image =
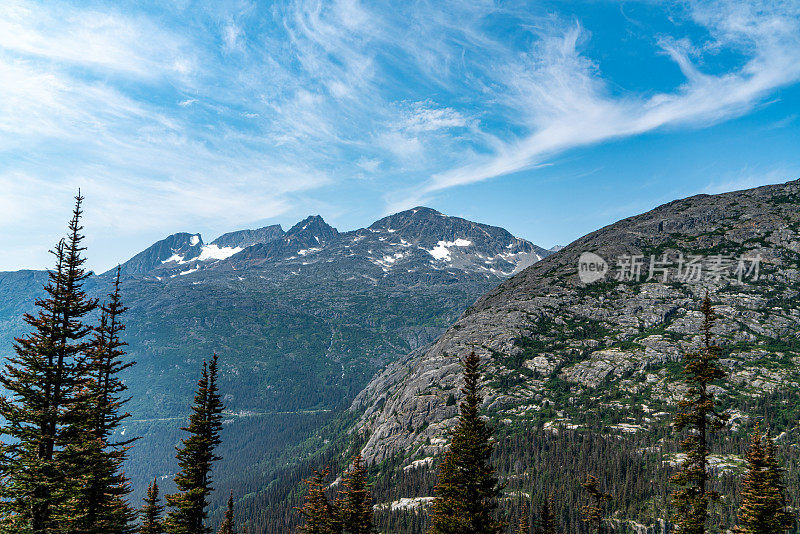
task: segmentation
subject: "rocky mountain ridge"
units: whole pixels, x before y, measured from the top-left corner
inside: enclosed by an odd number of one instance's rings
[[[800,384],[800,292],[800,181],[717,195],[701,195],[675,201],[593,232],[521,272],[485,294],[430,348],[418,349],[377,375],[356,398],[351,409],[362,416],[357,426],[370,435],[362,454],[373,464],[399,455],[409,462],[440,453],[458,408],[447,400],[450,395],[459,396],[459,357],[474,349],[483,359],[487,376],[485,408],[492,418],[506,425],[537,420],[551,428],[580,428],[598,413],[612,413],[611,433],[645,432],[669,423],[672,403],[682,391],[677,360],[698,344],[699,300],[709,291],[720,318],[715,330],[724,348],[723,361],[731,381],[719,391],[736,425],[738,405],[746,399]],[[606,260],[607,276],[593,283],[584,283],[579,276],[579,263],[586,252]]]
[[[278,226],[226,234],[206,245],[199,234],[175,234],[155,244],[122,265],[123,273],[140,275],[147,273],[160,278],[182,276],[206,269],[239,270],[275,264],[296,270],[303,269],[312,264],[330,263],[332,267],[367,272],[373,277],[385,277],[390,272],[424,273],[430,270],[460,271],[483,274],[487,279],[502,279],[552,253],[525,240],[516,238],[504,229],[445,215],[429,208],[417,207],[384,218],[363,229],[340,233],[317,215],[308,217],[284,233]]]

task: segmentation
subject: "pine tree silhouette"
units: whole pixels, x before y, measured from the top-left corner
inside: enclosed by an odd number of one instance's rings
[[[739,510],[739,524],[734,530],[734,534],[778,534],[786,532],[792,527],[793,519],[788,512],[781,472],[775,455],[774,444],[769,436],[763,436],[757,427],[751,436],[749,448],[746,455],[747,463],[747,471],[743,478],[740,494],[742,500]]]
[[[233,496],[232,491],[227,502],[227,506],[224,519],[217,534],[236,534],[236,525],[234,515],[234,505]]]
[[[672,498],[675,509],[675,520],[679,534],[703,534],[707,525],[709,501],[717,498],[717,494],[708,489],[709,446],[708,442],[710,434],[720,430],[726,421],[726,416],[717,411],[714,396],[709,387],[713,382],[724,378],[726,374],[718,365],[720,348],[713,344],[711,329],[715,322],[715,316],[707,293],[701,307],[703,317],[702,330],[703,346],[700,351],[684,354],[684,380],[689,388],[683,399],[678,402],[679,411],[674,418],[674,427],[677,432],[688,430],[688,435],[681,441],[681,447],[686,455],[678,473],[672,478],[672,482],[679,487],[673,492]]]
[[[319,472],[315,470],[313,477],[307,481],[308,491],[305,504],[299,511],[305,523],[299,528],[298,532],[306,534],[342,534],[341,522],[338,518],[339,512],[330,502],[325,494],[325,480],[329,473],[328,469]]]
[[[212,482],[211,471],[213,462],[221,459],[213,452],[221,442],[220,435],[222,427],[222,414],[223,407],[217,387],[218,358],[216,353],[208,363],[204,360],[188,426],[182,429],[190,434],[177,449],[177,457],[180,470],[174,479],[179,492],[166,496],[167,505],[171,508],[165,520],[165,531],[171,534],[209,534],[212,530],[206,525],[208,498],[212,490]]]
[[[88,466],[88,473],[83,483],[80,496],[71,512],[75,531],[87,534],[127,534],[135,530],[132,524],[136,517],[136,513],[125,499],[131,491],[130,485],[122,470],[130,445],[136,438],[113,442],[113,434],[123,420],[131,415],[120,410],[128,399],[121,396],[127,388],[118,374],[135,364],[131,361],[123,362],[125,343],[119,338],[125,327],[120,318],[127,309],[122,302],[120,291],[120,271],[118,267],[113,290],[108,296],[109,302],[101,306],[100,324],[95,330],[95,340],[89,355],[89,395],[83,408],[86,412],[86,436],[82,454]]]
[[[587,475],[586,481],[581,484],[584,489],[589,493],[589,503],[582,508],[582,513],[583,519],[591,531],[599,533],[603,532],[603,521],[605,517],[605,509],[607,505],[612,499],[611,495],[600,490],[599,482],[595,476],[591,475]]]
[[[141,524],[138,530],[139,534],[163,534],[163,526],[162,519],[163,507],[159,501],[159,488],[155,478],[148,488],[144,503],[140,513],[141,517]]]
[[[372,498],[368,484],[366,468],[359,452],[355,457],[350,470],[345,475],[343,482],[344,492],[339,505],[339,509],[342,525],[342,529],[345,534],[371,534],[373,530],[373,511]]]
[[[69,531],[73,521],[71,513],[80,495],[80,488],[87,474],[87,465],[81,453],[85,443],[86,411],[82,409],[89,397],[88,354],[91,347],[91,328],[83,319],[97,307],[97,301],[87,296],[82,286],[90,274],[85,272],[81,231],[82,197],[79,192],[76,198],[67,238],[60,241],[52,251],[57,265],[48,274],[44,298],[36,301],[37,315],[26,314],[23,319],[33,329],[29,334],[14,341],[15,356],[9,358],[0,378],[0,384],[9,393],[0,400],[0,431],[8,440],[0,446],[0,506],[2,528],[7,532],[30,532],[34,534]]]
[[[479,414],[482,398],[479,391],[480,377],[480,359],[473,351],[463,361],[463,375],[465,384],[462,390],[464,399],[460,406],[460,416],[452,436],[450,447],[439,469],[439,480],[436,486],[431,521],[431,534],[492,534],[501,532],[505,526],[494,518],[499,490],[498,482],[490,462],[493,446],[491,442],[492,431]]]

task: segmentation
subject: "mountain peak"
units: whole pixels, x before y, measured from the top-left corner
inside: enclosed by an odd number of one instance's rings
[[[335,228],[327,223],[320,215],[310,215],[290,228],[286,235],[290,237],[292,236],[311,235],[321,239],[324,237],[328,239],[339,235],[339,231]]]
[[[449,217],[431,208],[421,206],[417,207],[386,216],[380,219],[369,226],[370,230],[386,231],[392,229],[397,229],[426,223],[431,224],[435,224],[439,221],[443,221],[450,218]]]
[[[320,215],[311,215],[296,224],[286,233],[290,234],[297,233],[301,231],[305,230],[310,227],[322,227],[333,228],[329,225],[328,225]]]
[[[301,221],[292,227],[286,234],[289,243],[294,244],[303,244],[311,246],[317,246],[338,236],[339,232],[334,228],[326,223],[320,215],[312,215]]]
[[[143,274],[173,259],[178,259],[182,261],[187,261],[198,257],[202,253],[203,241],[199,233],[180,232],[171,235],[155,243],[121,265],[121,273],[128,275]]]
[[[419,216],[424,215],[437,215],[446,217],[447,216],[438,211],[432,208],[424,206],[418,206],[400,213],[410,212],[410,214]]]

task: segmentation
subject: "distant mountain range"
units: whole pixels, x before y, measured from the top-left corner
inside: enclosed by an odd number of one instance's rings
[[[223,496],[231,488],[267,486],[275,467],[295,460],[293,449],[344,410],[373,375],[391,361],[436,339],[477,297],[511,275],[549,255],[549,251],[495,227],[445,215],[428,208],[420,207],[380,219],[367,228],[340,233],[318,216],[311,216],[286,231],[276,225],[227,233],[206,244],[200,234],[176,232],[122,263],[123,297],[130,309],[125,318],[130,356],[138,362],[124,376],[134,398],[128,406],[133,416],[125,425],[125,435],[142,435],[126,468],[136,484],[138,498],[145,483],[157,475],[165,480],[165,491],[176,468],[173,456],[202,359],[218,352],[221,363],[221,386],[228,413],[217,486]],[[26,331],[21,314],[31,311],[47,274],[42,271],[0,272],[0,357],[12,353],[12,338]],[[101,298],[109,288],[114,270],[87,280],[89,292]]]
[[[502,278],[519,271],[552,252],[515,237],[503,229],[444,215],[429,208],[419,207],[381,219],[367,228],[341,233],[329,225],[318,215],[309,217],[284,232],[279,225],[227,233],[206,244],[200,234],[178,233],[161,240],[121,265],[125,275],[149,275],[159,279],[184,275],[207,270],[241,270],[270,264],[285,268],[299,270],[313,264],[328,263],[336,271],[352,269],[378,277],[394,276],[401,272],[414,273],[442,270],[482,273],[488,278]]]

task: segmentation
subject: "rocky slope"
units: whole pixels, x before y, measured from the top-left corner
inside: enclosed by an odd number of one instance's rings
[[[800,181],[717,195],[700,195],[668,203],[642,215],[625,219],[586,236],[519,273],[480,298],[431,348],[416,350],[378,374],[356,398],[351,410],[362,415],[358,425],[370,434],[363,454],[372,463],[400,455],[409,462],[439,453],[457,410],[447,397],[459,394],[459,357],[473,350],[482,356],[487,376],[485,408],[492,418],[507,425],[536,420],[551,428],[582,428],[601,416],[613,423],[604,427],[610,433],[647,432],[667,425],[674,400],[682,391],[677,360],[698,343],[699,301],[708,291],[720,317],[715,331],[724,350],[723,363],[731,378],[718,389],[735,426],[743,421],[736,410],[746,400],[780,388],[792,390],[800,384],[800,303],[798,299],[800,263]],[[586,284],[579,276],[579,258],[588,251],[606,260],[609,272],[602,279]],[[637,278],[635,265],[642,264]]]

